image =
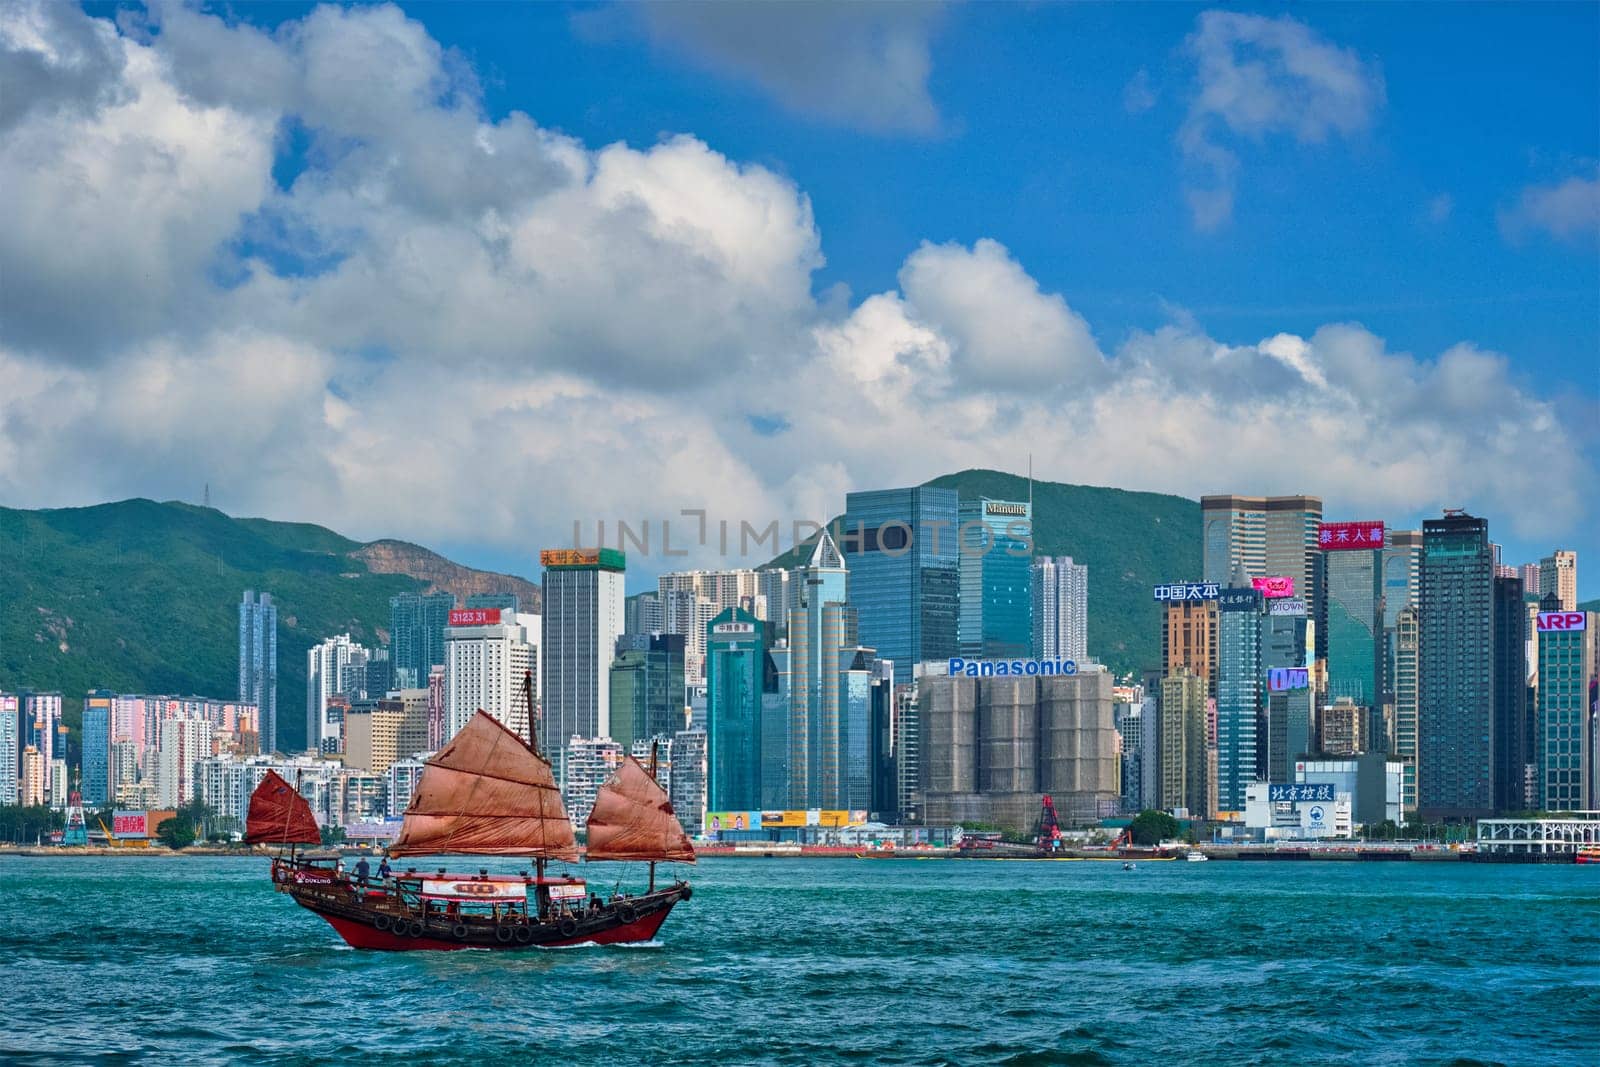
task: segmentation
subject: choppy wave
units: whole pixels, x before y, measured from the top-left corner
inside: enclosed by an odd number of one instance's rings
[[[272,891],[261,860],[0,859],[0,954],[8,979],[0,1025],[0,1062],[311,1062],[404,1056],[416,1064],[554,1059],[564,1064],[665,1063],[1110,1064],[1160,1061],[1589,1063],[1600,1022],[1600,872],[1590,868],[1414,864],[1149,864],[1132,873],[1102,864],[727,859],[701,863],[693,900],[678,907],[652,943],[537,952],[374,953],[350,951],[323,922]]]

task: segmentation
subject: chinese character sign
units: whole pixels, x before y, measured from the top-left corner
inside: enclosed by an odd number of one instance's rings
[[[1268,673],[1269,690],[1275,692],[1304,689],[1309,688],[1309,670],[1304,667],[1291,667],[1289,668],[1271,668]]]
[[[1158,601],[1212,600],[1219,599],[1219,583],[1175,583],[1168,585],[1159,585],[1154,587],[1154,599]]]
[[[1335,800],[1333,783],[1318,783],[1314,784],[1269,784],[1269,802],[1275,803],[1286,802],[1296,803],[1300,802],[1331,803]]]
[[[1383,521],[1320,523],[1318,540],[1319,547],[1324,550],[1367,550],[1380,549],[1384,546],[1385,530]]]

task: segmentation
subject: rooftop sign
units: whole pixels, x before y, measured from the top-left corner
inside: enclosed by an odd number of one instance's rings
[[[1252,586],[1266,598],[1274,598],[1293,597],[1295,592],[1295,585],[1293,576],[1271,576],[1252,578]]]
[[[1384,545],[1384,522],[1353,522],[1319,523],[1318,545],[1322,550],[1381,549]]]
[[[1269,784],[1269,802],[1301,802],[1299,801],[1330,803],[1335,800],[1333,783],[1318,783],[1314,784]]]
[[[1077,663],[1071,659],[1059,660],[969,660],[959,657],[950,657],[948,665],[949,676],[983,677],[1050,676],[1068,676],[1077,674]]]
[[[1154,599],[1158,601],[1215,600],[1219,598],[1219,583],[1176,583],[1167,585],[1154,586]]]
[[[604,569],[621,570],[625,569],[625,555],[621,550],[606,548],[572,548],[543,550],[540,554],[540,564],[546,568],[566,568],[599,567]]]
[[[1268,673],[1268,685],[1269,691],[1276,692],[1305,689],[1309,687],[1309,669],[1304,667],[1292,667],[1288,668],[1271,668]]]
[[[501,622],[501,608],[470,608],[468,609],[455,609],[449,612],[448,623],[451,627],[463,626],[495,625]]]
[[[1536,617],[1536,631],[1541,632],[1565,632],[1584,631],[1587,626],[1587,612],[1539,612]]]

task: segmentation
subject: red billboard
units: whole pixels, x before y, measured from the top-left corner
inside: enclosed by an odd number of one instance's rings
[[[111,829],[113,837],[120,839],[148,837],[147,814],[145,810],[114,810]]]
[[[449,626],[466,626],[495,625],[501,622],[501,608],[469,608],[452,610],[449,614]]]
[[[1295,584],[1292,576],[1271,576],[1252,578],[1252,586],[1262,594],[1264,598],[1276,598],[1293,597],[1295,593]]]
[[[1384,522],[1362,522],[1319,523],[1319,547],[1324,550],[1342,550],[1357,549],[1366,550],[1381,549],[1384,545]]]

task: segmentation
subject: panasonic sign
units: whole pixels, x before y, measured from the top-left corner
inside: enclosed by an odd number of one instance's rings
[[[969,660],[958,657],[950,657],[948,667],[949,676],[984,677],[1048,676],[1068,676],[1077,674],[1077,663],[1071,659],[1060,660],[1051,659],[1037,660]]]

